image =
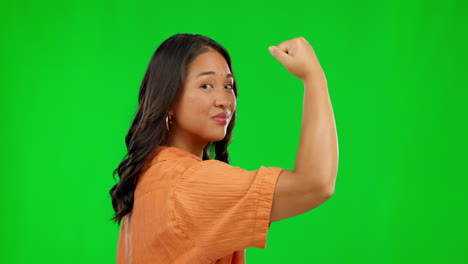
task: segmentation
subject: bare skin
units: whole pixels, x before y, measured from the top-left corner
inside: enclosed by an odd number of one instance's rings
[[[338,145],[336,129],[333,111],[328,91],[326,78],[322,68],[312,47],[304,37],[298,37],[281,43],[276,47],[273,46],[269,48],[272,55],[293,75],[302,80],[304,87],[304,92],[303,111],[300,142],[296,157],[295,168],[292,173],[308,178],[310,182],[318,186],[322,185],[326,186],[327,192],[330,196],[334,191],[338,166]]]
[[[224,138],[232,115],[236,108],[236,100],[233,88],[234,79],[228,75],[232,74],[226,61],[222,55],[213,49],[203,53],[196,57],[189,66],[187,72],[185,81],[179,101],[176,101],[169,112],[172,122],[167,145],[179,148],[195,155],[202,159],[203,155],[203,150],[210,141],[218,141]],[[226,124],[222,124],[211,117],[226,111],[229,115]]]

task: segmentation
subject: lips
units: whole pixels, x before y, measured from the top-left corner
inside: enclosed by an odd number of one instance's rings
[[[223,112],[213,117],[215,119],[228,119],[229,117],[229,113],[227,112]]]

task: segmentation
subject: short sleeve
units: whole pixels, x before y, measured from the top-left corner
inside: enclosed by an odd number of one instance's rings
[[[234,251],[244,249],[249,247],[266,248],[266,241],[275,187],[278,177],[283,169],[276,167],[266,167],[262,166],[257,170],[250,171],[216,160],[207,160],[198,162],[191,166],[176,180],[172,196],[174,217],[178,231],[182,232],[209,257],[222,257]]]

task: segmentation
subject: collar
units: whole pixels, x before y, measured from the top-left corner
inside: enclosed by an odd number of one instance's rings
[[[198,161],[202,161],[203,160],[199,157],[189,152],[176,147],[168,146],[159,146],[156,150],[156,154],[152,160],[149,166],[151,166],[156,163],[165,160],[177,158],[182,157],[189,157]]]

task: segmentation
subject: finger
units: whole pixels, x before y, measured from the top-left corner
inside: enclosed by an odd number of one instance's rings
[[[279,48],[274,46],[271,46],[268,48],[273,57],[275,57],[278,61],[284,65],[289,59],[289,55],[284,51]]]
[[[277,46],[280,50],[281,50],[286,53],[290,53],[289,52],[291,49],[290,41],[285,41],[281,43]]]

